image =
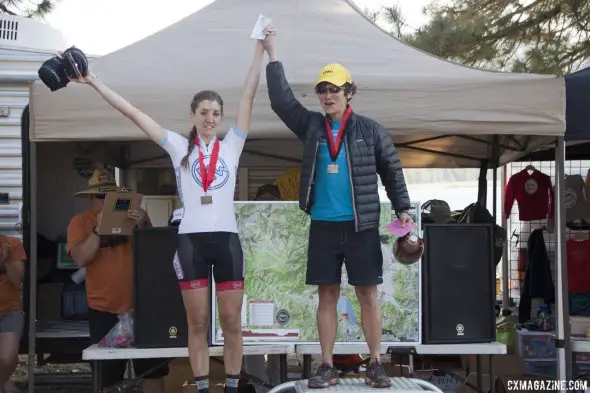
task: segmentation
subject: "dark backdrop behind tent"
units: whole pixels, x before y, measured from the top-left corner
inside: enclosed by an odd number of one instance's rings
[[[565,137],[566,141],[590,141],[590,69],[586,66],[573,73],[569,74],[564,77],[566,85],[566,132]]]
[[[187,134],[191,127],[188,117],[189,104],[193,95],[199,90],[212,88],[220,92],[226,103],[226,130],[233,122],[253,52],[254,42],[249,37],[259,12],[271,18],[279,30],[278,43],[279,55],[297,97],[306,107],[319,109],[317,99],[313,93],[313,83],[322,66],[330,62],[342,62],[350,71],[358,86],[358,94],[353,101],[354,109],[359,113],[379,120],[390,132],[401,151],[404,167],[480,167],[482,160],[490,159],[500,164],[519,158],[527,151],[545,146],[565,131],[565,85],[562,77],[480,71],[443,60],[409,46],[393,38],[371,22],[349,0],[295,0],[291,1],[261,0],[218,0],[173,25],[122,49],[92,61],[91,70],[115,90],[164,126]],[[34,82],[31,92],[31,141],[146,141],[145,135],[126,119],[108,105],[88,86],[71,84],[66,88],[52,93],[41,82]],[[291,158],[300,158],[299,151],[293,149],[294,137],[270,109],[264,75],[255,102],[249,145]],[[145,147],[130,150],[130,157],[144,155]],[[207,48],[207,61],[198,51],[190,48]],[[162,150],[150,145],[157,155]],[[244,157],[242,165],[248,165],[248,157]]]
[[[566,160],[586,160],[590,158],[589,150],[590,146],[590,60],[581,66],[578,70],[570,74],[564,76],[566,92],[566,127],[565,140],[567,144],[566,149]],[[553,146],[528,153],[519,159],[519,161],[551,161],[555,159],[555,152]]]

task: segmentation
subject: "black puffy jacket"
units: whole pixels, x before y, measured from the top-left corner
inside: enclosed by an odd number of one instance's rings
[[[346,151],[353,192],[353,204],[356,231],[361,231],[378,228],[380,217],[380,205],[377,174],[379,175],[395,211],[398,215],[409,210],[411,206],[400,161],[393,143],[386,129],[376,122],[353,112],[349,117],[345,125],[343,145]],[[292,132],[304,143],[303,160],[301,172],[299,207],[309,214],[313,199],[313,189],[316,158],[320,141],[326,139],[325,117],[321,113],[308,110],[296,99],[285,76],[282,64],[277,61],[268,63],[266,71],[268,90],[272,109]]]

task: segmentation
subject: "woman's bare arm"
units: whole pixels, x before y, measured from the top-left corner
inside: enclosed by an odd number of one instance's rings
[[[263,57],[265,51],[261,41],[257,40],[255,51],[251,66],[247,75],[245,87],[238,109],[237,120],[237,125],[239,129],[245,133],[249,132],[250,126],[253,103],[260,80],[261,68]]]

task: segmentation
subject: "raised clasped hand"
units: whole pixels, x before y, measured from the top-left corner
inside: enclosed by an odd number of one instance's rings
[[[272,52],[274,49],[274,37],[276,36],[277,32],[276,33],[276,28],[271,24],[264,29],[263,32],[265,35],[265,39],[260,41],[262,44],[264,48],[267,52]]]

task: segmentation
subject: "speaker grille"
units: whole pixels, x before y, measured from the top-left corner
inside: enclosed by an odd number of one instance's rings
[[[186,315],[180,291],[172,262],[177,248],[178,240],[177,229],[169,227],[137,229],[134,234],[134,337],[136,348],[153,348],[184,347],[188,344]]]
[[[493,228],[491,224],[425,224],[424,229],[425,252],[422,259],[423,291],[423,343],[472,343],[491,342],[495,340],[495,281],[493,255]]]

